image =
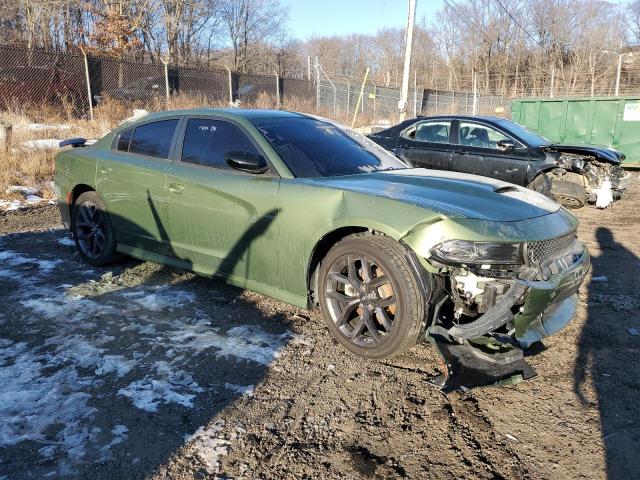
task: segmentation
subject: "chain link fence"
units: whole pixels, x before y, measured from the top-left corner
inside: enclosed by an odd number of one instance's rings
[[[56,111],[68,116],[90,117],[94,110],[114,99],[128,108],[162,108],[235,105],[245,107],[274,108],[312,112],[350,124],[356,110],[358,123],[396,123],[399,118],[400,88],[376,83],[370,79],[363,85],[362,78],[339,78],[328,76],[319,64],[313,79],[283,78],[276,75],[261,75],[232,72],[225,68],[187,67],[152,62],[140,55],[123,59],[102,56],[42,51],[0,45],[0,110],[17,111],[31,109],[46,112]],[[479,74],[476,78],[479,87],[476,92],[422,87],[417,84],[416,75],[409,91],[406,109],[408,116],[448,114],[493,115],[510,118],[512,99],[529,96],[518,90],[518,96],[497,94],[486,87],[491,83]],[[542,83],[541,88],[551,89]]]
[[[500,95],[483,94],[483,93],[464,92],[435,90],[425,90],[421,107],[422,115],[445,115],[449,114],[468,115],[480,115],[497,116],[507,118],[511,118],[511,104],[512,98]]]

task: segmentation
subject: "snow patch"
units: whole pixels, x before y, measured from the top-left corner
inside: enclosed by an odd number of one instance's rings
[[[61,245],[75,247],[75,243],[73,239],[67,236],[58,239],[57,243]]]
[[[29,140],[22,143],[23,146],[29,149],[41,150],[50,149],[55,149],[59,148],[59,143],[63,140],[59,139],[38,139],[34,140]]]
[[[67,130],[71,129],[71,126],[63,124],[50,124],[36,123],[32,123],[27,125],[27,129],[35,131],[50,130]]]
[[[226,439],[222,433],[225,424],[225,420],[218,420],[207,428],[200,426],[192,435],[184,437],[186,443],[191,442],[198,458],[204,463],[209,474],[213,474],[218,472],[220,468],[220,459],[229,453],[230,441]]]
[[[596,196],[596,207],[602,209],[607,208],[613,201],[612,188],[610,180],[606,180],[595,190]]]

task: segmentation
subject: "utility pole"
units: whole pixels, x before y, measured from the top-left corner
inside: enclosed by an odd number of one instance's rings
[[[415,20],[416,0],[409,0],[409,6],[408,19],[405,40],[405,56],[404,60],[401,93],[401,97],[398,106],[400,113],[399,119],[401,122],[405,120],[406,116],[406,108],[408,93],[410,69],[414,22]]]
[[[620,52],[618,56],[618,61],[616,78],[615,89],[615,97],[619,97],[619,89],[621,72],[622,60],[622,52]]]

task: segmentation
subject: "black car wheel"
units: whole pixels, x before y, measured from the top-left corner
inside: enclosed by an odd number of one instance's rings
[[[403,247],[392,239],[377,235],[347,237],[332,248],[321,264],[318,281],[320,305],[325,321],[336,340],[351,351],[359,355],[375,359],[387,358],[408,349],[417,343],[425,324],[426,293],[420,288],[416,270],[410,263]]]
[[[586,202],[586,191],[584,187],[574,182],[558,180],[553,180],[552,185],[551,192],[555,200],[562,205],[569,209],[578,209],[583,207]]]
[[[90,191],[80,195],[74,205],[72,221],[72,230],[76,246],[83,259],[94,266],[101,266],[111,263],[119,258],[116,252],[116,242],[114,232],[108,214],[102,201],[96,192]]]

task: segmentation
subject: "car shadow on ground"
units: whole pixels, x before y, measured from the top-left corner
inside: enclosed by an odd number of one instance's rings
[[[640,306],[637,281],[640,277],[640,259],[616,240],[611,230],[600,226],[595,233],[601,254],[592,257],[592,277],[588,287],[589,295],[587,318],[578,341],[578,354],[574,375],[574,389],[582,404],[599,410],[602,438],[605,450],[607,475],[610,480],[637,478],[640,474],[640,404],[637,391],[640,386],[640,371],[637,357],[639,337],[631,335],[628,329],[634,327],[640,330],[640,317],[637,312]],[[589,382],[593,385],[595,397],[590,393]]]
[[[293,338],[286,314],[260,311],[248,293],[218,281],[201,278],[175,269],[133,260],[109,267],[91,268],[81,261],[65,231],[11,234],[0,238],[0,301],[5,307],[0,313],[0,426],[0,474],[13,479],[68,476],[98,478],[141,478],[149,476],[188,440],[194,442],[203,474],[214,473],[219,455],[223,454],[229,439],[219,437],[220,425],[210,421],[242,395],[251,395],[254,387],[262,381],[278,353]],[[278,213],[274,212],[267,218],[257,219],[219,265],[229,272],[254,239],[263,234]]]

